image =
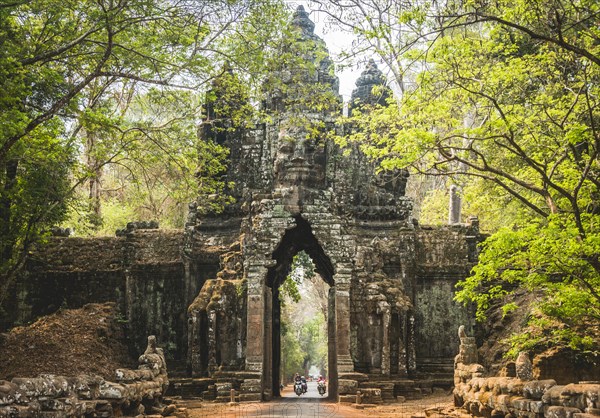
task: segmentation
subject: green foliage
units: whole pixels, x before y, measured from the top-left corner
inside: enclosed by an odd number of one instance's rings
[[[303,370],[304,353],[300,345],[299,339],[296,333],[291,330],[287,322],[281,321],[281,373],[285,380],[291,380],[294,374]]]
[[[9,160],[0,175],[2,187],[0,191],[0,204],[2,208],[0,219],[0,231],[2,235],[1,252],[0,276],[8,277],[24,262],[24,256],[33,242],[42,239],[49,228],[61,220],[64,215],[68,201],[65,197],[69,194],[71,187],[68,177],[69,170],[74,161],[74,150],[64,143],[61,139],[54,136],[58,130],[58,126],[51,126],[52,129],[38,130],[35,136],[31,136],[28,146],[13,150],[19,152],[19,158]],[[0,288],[0,301],[4,295],[5,287]],[[0,283],[6,287],[8,282]]]
[[[448,194],[446,191],[438,189],[433,189],[428,192],[423,200],[419,219],[421,224],[428,225],[442,225],[448,223]]]
[[[188,1],[138,0],[125,2],[37,0],[0,5],[0,200],[1,276],[0,299],[27,255],[27,248],[40,237],[43,231],[55,225],[74,226],[79,234],[110,233],[133,218],[158,220],[163,226],[179,227],[183,224],[188,202],[198,198],[201,211],[220,210],[230,199],[221,176],[227,163],[227,150],[217,143],[203,142],[197,137],[197,126],[205,115],[200,106],[214,76],[220,73],[227,60],[236,71],[243,67],[242,78],[256,90],[267,72],[264,61],[276,52],[275,39],[281,39],[281,22],[289,19],[289,11],[281,1]],[[229,112],[235,126],[241,126],[254,118],[247,103],[239,112],[226,107],[220,111]]]
[[[597,18],[600,6],[597,2],[571,3],[558,0],[534,5],[521,0],[480,4],[450,1],[438,4],[415,2],[402,3],[405,11],[398,21],[407,35],[397,38],[398,63],[389,64],[384,53],[375,48],[394,73],[405,72],[407,59],[412,62],[414,84],[386,106],[355,113],[350,122],[359,129],[339,141],[343,144],[354,141],[384,168],[410,168],[414,173],[445,177],[459,185],[465,198],[464,213],[480,215],[484,226],[495,232],[484,245],[479,263],[472,276],[460,284],[459,301],[476,303],[478,319],[484,319],[487,308],[500,298],[507,299],[518,288],[539,291],[538,315],[532,315],[525,336],[515,337],[515,348],[559,344],[588,350],[590,339],[599,341],[597,327],[577,324],[597,324],[599,316],[600,268],[597,230],[598,220],[600,129],[598,113],[600,92],[600,48]],[[435,191],[425,203],[423,213],[434,222],[441,220],[442,207]],[[390,42],[387,33],[374,30],[369,33],[359,31],[366,40]],[[354,9],[351,24],[360,26],[355,17],[361,14],[367,24],[378,17],[371,11]],[[551,327],[550,331],[540,325],[540,320]],[[505,313],[516,307],[508,304]]]
[[[531,318],[523,336],[515,336],[511,341],[515,352],[534,346],[542,347],[565,346],[581,350],[600,349],[597,343],[598,329],[583,324],[597,324],[600,319],[600,276],[593,265],[599,254],[600,231],[597,226],[599,220],[598,215],[585,216],[596,227],[582,240],[572,216],[566,215],[553,215],[546,220],[534,221],[516,228],[503,228],[493,235],[483,244],[479,264],[474,267],[471,276],[458,285],[457,300],[465,303],[474,302],[477,308],[477,317],[481,320],[485,319],[486,312],[495,301],[500,299],[511,300],[507,296],[522,288],[540,295],[533,308],[535,313]],[[503,308],[504,314],[519,307],[514,302],[508,302]]]
[[[310,320],[303,325],[300,335],[300,344],[305,354],[304,359],[304,364],[308,370],[313,364],[320,370],[327,370],[327,334],[326,321],[322,313],[319,312]]]
[[[290,273],[280,287],[280,299],[282,308],[281,321],[281,336],[282,374],[284,378],[290,378],[297,372],[302,374],[313,365],[322,370],[327,370],[327,322],[323,313],[320,309],[319,301],[305,299],[301,298],[301,288],[306,292],[306,286],[315,286],[309,282],[314,279],[322,280],[316,276],[314,265],[309,255],[302,250],[294,256]],[[290,300],[294,303],[285,303]],[[310,307],[306,304],[315,304]],[[313,316],[312,311],[316,312]]]
[[[310,280],[315,277],[314,265],[309,255],[305,251],[301,251],[293,257],[290,273],[287,275],[280,288],[280,300],[283,305],[287,298],[291,299],[294,303],[298,303],[301,298],[299,287],[304,280]]]
[[[282,375],[286,378],[290,378],[296,373],[302,374],[313,365],[320,370],[327,370],[327,342],[326,321],[323,314],[319,313],[311,319],[303,318],[302,323],[292,329],[293,319],[282,319],[281,335]]]

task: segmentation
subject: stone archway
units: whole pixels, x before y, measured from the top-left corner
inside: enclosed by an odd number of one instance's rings
[[[335,399],[337,395],[337,379],[331,377],[336,375],[337,367],[336,344],[335,309],[335,282],[334,277],[335,271],[330,259],[313,233],[310,224],[300,216],[295,216],[295,226],[284,233],[280,243],[273,253],[273,258],[277,263],[267,271],[266,284],[271,290],[271,344],[266,349],[271,351],[270,364],[266,364],[264,380],[270,381],[272,393],[275,397],[280,396],[281,336],[281,316],[280,287],[290,271],[293,257],[301,251],[305,251],[311,258],[315,266],[317,274],[329,285],[328,299],[327,330],[329,384],[329,398]]]
[[[289,271],[293,256],[300,251],[307,251],[322,278],[330,285],[328,325],[329,379],[337,384],[330,393],[351,399],[360,387],[388,400],[408,393],[406,378],[451,370],[454,348],[451,342],[457,325],[470,322],[468,315],[453,302],[453,283],[466,276],[476,256],[476,243],[479,239],[477,224],[436,229],[419,227],[412,217],[412,200],[404,195],[408,173],[404,170],[378,172],[376,163],[354,145],[343,151],[330,137],[330,132],[341,132],[352,127],[336,125],[337,109],[308,109],[292,87],[267,98],[264,110],[274,117],[268,123],[237,130],[226,130],[222,139],[209,129],[203,131],[207,140],[222,141],[231,151],[226,177],[235,185],[231,192],[236,201],[219,214],[190,213],[184,249],[189,294],[201,290],[188,309],[188,366],[193,376],[204,377],[217,399],[226,399],[231,389],[240,390],[240,401],[268,400],[279,394],[280,330],[279,286]],[[383,84],[384,76],[372,62],[358,80],[354,105],[374,103],[371,88]],[[313,77],[301,80],[337,95],[337,85],[329,60],[317,61],[317,54],[306,58],[318,68]],[[292,20],[301,40],[311,46],[308,51],[325,47],[313,31],[314,25],[301,7]],[[216,267],[209,269],[201,262],[201,254],[217,255]],[[290,68],[273,75],[289,81]],[[205,277],[203,272],[214,271],[216,278]]]

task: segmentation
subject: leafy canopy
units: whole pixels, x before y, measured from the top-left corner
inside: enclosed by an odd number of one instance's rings
[[[600,169],[598,159],[600,147],[599,113],[600,79],[600,35],[596,19],[600,6],[597,2],[566,2],[556,0],[549,2],[504,1],[496,2],[403,2],[405,12],[394,21],[405,30],[406,36],[396,38],[397,62],[390,70],[411,76],[409,85],[385,106],[377,106],[355,113],[349,122],[360,128],[341,142],[356,141],[368,155],[381,162],[382,169],[409,167],[413,173],[444,177],[462,186],[464,196],[470,197],[468,207],[494,228],[494,233],[483,246],[479,263],[469,278],[460,284],[457,299],[463,302],[476,302],[479,319],[484,319],[486,310],[501,298],[510,302],[510,295],[517,288],[535,290],[539,296],[526,338],[515,338],[515,348],[560,344],[583,349],[598,349],[598,327],[576,325],[597,323],[600,304],[600,268],[598,243]],[[385,33],[358,31],[363,40],[373,43],[390,40]],[[366,23],[373,17],[369,11],[349,6],[354,14],[363,13]],[[536,320],[554,324],[550,332],[535,326]],[[381,7],[384,1],[372,3]],[[508,304],[506,311],[516,307]]]

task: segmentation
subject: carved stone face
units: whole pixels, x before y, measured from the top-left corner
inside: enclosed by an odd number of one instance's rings
[[[303,127],[292,126],[288,128],[282,128],[279,133],[278,140],[278,148],[274,164],[274,175],[276,184],[284,187],[297,186],[307,186],[313,188],[325,187],[325,166],[326,160],[325,147],[324,143],[319,143],[313,138],[309,138],[307,130]]]

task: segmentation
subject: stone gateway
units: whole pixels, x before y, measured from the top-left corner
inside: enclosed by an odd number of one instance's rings
[[[412,202],[404,193],[409,174],[403,170],[377,173],[375,164],[354,145],[344,150],[333,142],[330,133],[354,128],[335,124],[341,110],[337,81],[323,41],[314,34],[314,25],[300,6],[292,22],[297,31],[303,58],[311,67],[283,68],[273,74],[283,82],[276,93],[271,93],[263,105],[271,120],[253,127],[237,127],[213,104],[207,103],[207,119],[199,132],[204,138],[227,146],[231,150],[225,179],[235,185],[227,192],[236,199],[221,213],[198,213],[196,204],[191,204],[185,231],[165,231],[133,224],[118,237],[97,239],[55,238],[49,247],[34,256],[25,276],[14,288],[13,315],[4,321],[4,326],[46,313],[52,307],[115,300],[126,314],[133,346],[143,350],[146,335],[154,334],[164,349],[169,369],[194,378],[193,389],[210,398],[229,400],[231,388],[238,390],[240,400],[268,400],[280,393],[280,315],[279,288],[290,270],[293,256],[303,250],[310,256],[320,277],[328,284],[328,350],[330,395],[344,397],[374,389],[383,400],[424,390],[436,384],[452,386],[454,354],[459,350],[455,335],[459,324],[473,324],[469,312],[452,300],[455,283],[466,276],[476,259],[476,245],[480,238],[477,221],[438,228],[422,228],[411,218]],[[383,101],[373,88],[385,79],[372,61],[358,81],[351,108]],[[312,106],[300,84],[335,98],[329,106]],[[179,383],[181,391],[187,384],[183,378]]]

